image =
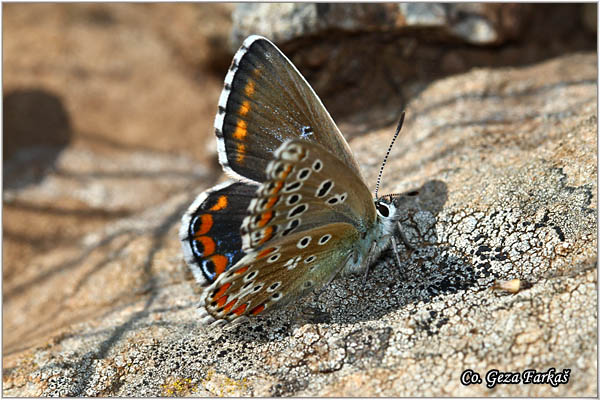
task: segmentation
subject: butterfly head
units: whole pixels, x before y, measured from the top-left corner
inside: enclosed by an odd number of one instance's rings
[[[377,216],[378,221],[382,227],[383,234],[391,234],[393,233],[398,222],[401,218],[400,211],[393,201],[394,197],[393,195],[385,195],[387,196],[380,197],[374,200]]]

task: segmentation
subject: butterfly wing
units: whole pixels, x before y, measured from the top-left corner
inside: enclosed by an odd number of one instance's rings
[[[242,248],[247,254],[227,272],[221,275],[203,293],[204,308],[207,313],[205,322],[224,319],[232,320],[243,315],[256,315],[268,308],[272,309],[327,283],[340,271],[357,251],[366,252],[358,244],[376,222],[375,207],[368,189],[361,179],[324,148],[317,144],[301,140],[290,140],[279,147],[266,167],[266,180],[258,186],[256,197],[249,202],[249,214],[242,223]]]
[[[230,268],[244,256],[239,228],[243,220],[247,215],[247,207],[254,196],[258,186],[239,182],[226,182],[210,189],[199,195],[183,216],[179,234],[182,245],[185,260],[190,267],[198,283],[204,285],[212,282],[221,274]]]
[[[360,177],[356,175],[341,161],[320,145],[298,139],[286,142],[274,153],[274,160],[269,162],[266,168],[266,179],[258,188],[255,198],[249,203],[248,214],[241,226],[243,245],[245,251],[260,249],[271,240],[284,237],[294,232],[307,231],[328,223],[340,222],[352,225],[362,234],[371,229],[376,220],[376,213],[370,192]]]
[[[360,236],[353,225],[345,223],[332,223],[307,232],[300,232],[271,242],[263,250],[252,252],[246,255],[230,270],[219,276],[217,280],[203,292],[202,300],[206,314],[201,322],[210,323],[216,320],[226,320],[230,321],[242,316],[254,316],[266,311],[270,311],[304,295],[310,291],[320,287],[332,280],[353,255],[353,245]]]
[[[226,171],[237,178],[261,182],[266,179],[266,167],[269,160],[268,154],[272,153],[286,140],[299,138],[320,144],[329,149],[349,168],[360,178],[360,170],[345,139],[314,91],[286,56],[271,41],[259,36],[249,36],[235,55],[225,80],[225,84],[219,100],[219,107],[215,122],[220,161]]]

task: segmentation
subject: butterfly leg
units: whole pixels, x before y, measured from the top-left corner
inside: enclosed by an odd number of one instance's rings
[[[398,244],[395,237],[392,234],[391,237],[392,249],[395,256],[397,267],[400,268],[401,263],[397,247],[398,245]]]
[[[365,286],[369,275],[370,269],[370,265],[373,257],[374,251],[377,246],[377,242],[373,242],[369,250],[366,261],[366,270],[363,276],[362,285]]]
[[[406,237],[402,229],[400,222],[397,222],[397,224],[399,235],[402,241],[406,248],[410,251],[414,251],[414,248],[410,243]]]

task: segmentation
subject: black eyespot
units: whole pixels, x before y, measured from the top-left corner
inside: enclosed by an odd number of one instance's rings
[[[300,224],[300,220],[299,219],[296,219],[292,220],[286,229],[282,232],[282,236],[286,236],[290,233]]]
[[[323,197],[328,193],[329,189],[333,186],[333,182],[331,181],[325,181],[321,186],[317,193],[317,197]]]
[[[215,273],[216,270],[215,265],[213,261],[209,259],[210,260],[206,260],[203,265],[205,269],[209,271],[211,274]]]
[[[255,270],[247,274],[244,279],[246,281],[250,281],[254,279],[258,274],[258,271]]]
[[[323,236],[319,239],[319,244],[322,245],[324,244],[331,239],[331,235],[329,234],[327,234]]]
[[[300,240],[300,244],[305,247],[306,246],[307,246],[310,241],[310,238],[306,237]]]
[[[292,195],[288,198],[287,203],[289,205],[293,205],[299,201],[300,200],[300,196],[297,194],[293,194],[295,195]]]
[[[280,298],[281,297],[281,293],[277,292],[278,293],[274,293],[272,296],[273,300],[276,300]]]
[[[253,292],[257,292],[260,291],[261,287],[262,289],[262,285],[258,285],[253,288]]]
[[[329,199],[328,198],[327,203],[333,205],[337,203],[338,202],[338,198],[337,197],[333,197]]]
[[[246,289],[254,283],[251,281],[249,282],[248,282],[241,288],[244,290]]]
[[[386,204],[382,203],[377,203],[376,206],[378,213],[382,216],[387,218],[388,216],[389,218],[390,211],[389,213],[389,208]]]
[[[288,215],[288,218],[291,218],[297,215],[302,213],[307,209],[307,205],[306,204],[302,204],[297,206],[293,209],[292,209]]]
[[[292,191],[298,189],[302,184],[303,183],[297,181],[287,185],[286,186],[284,189],[284,192]]]
[[[310,174],[310,170],[309,168],[305,168],[301,170],[298,175],[298,179],[302,180],[306,179],[309,175]]]
[[[314,171],[319,172],[321,170],[322,166],[322,162],[320,160],[316,160],[312,166]]]
[[[273,284],[269,287],[270,290],[274,290],[277,289],[278,286],[279,288],[280,282],[277,282]]]

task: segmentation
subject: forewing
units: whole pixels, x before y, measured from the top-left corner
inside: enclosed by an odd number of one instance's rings
[[[226,320],[230,321],[242,316],[253,316],[276,308],[303,296],[308,292],[318,288],[331,281],[353,254],[353,245],[359,238],[359,233],[352,225],[344,223],[331,223],[307,232],[296,233],[273,242],[260,251],[252,252],[246,255],[230,270],[219,276],[215,282],[204,290],[202,300],[206,314],[203,323],[209,323],[215,320]]]
[[[376,220],[376,213],[371,194],[361,178],[351,170],[341,161],[320,145],[296,139],[286,142],[275,152],[274,159],[266,166],[266,179],[258,188],[255,199],[250,202],[248,209],[248,215],[243,221],[241,231],[244,251],[258,250],[276,240],[284,238],[294,233],[309,231],[323,225],[337,222],[349,224],[362,234],[372,227]]]
[[[331,150],[355,175],[360,176],[360,170],[347,143],[327,111],[314,91],[286,56],[271,41],[259,36],[249,36],[235,55],[225,80],[225,84],[219,100],[219,107],[215,122],[215,129],[218,140],[219,158],[222,165],[229,173],[240,178],[260,182],[266,179],[265,169],[269,160],[268,154],[273,152],[286,140],[299,138],[320,144]]]
[[[257,186],[245,183],[235,182],[228,182],[216,186],[200,194],[192,204],[183,216],[179,234],[182,245],[185,260],[190,267],[198,283],[203,285],[213,282],[219,275],[233,266],[245,254],[242,250],[242,240],[240,234],[240,226],[247,213],[247,208],[256,191]]]

